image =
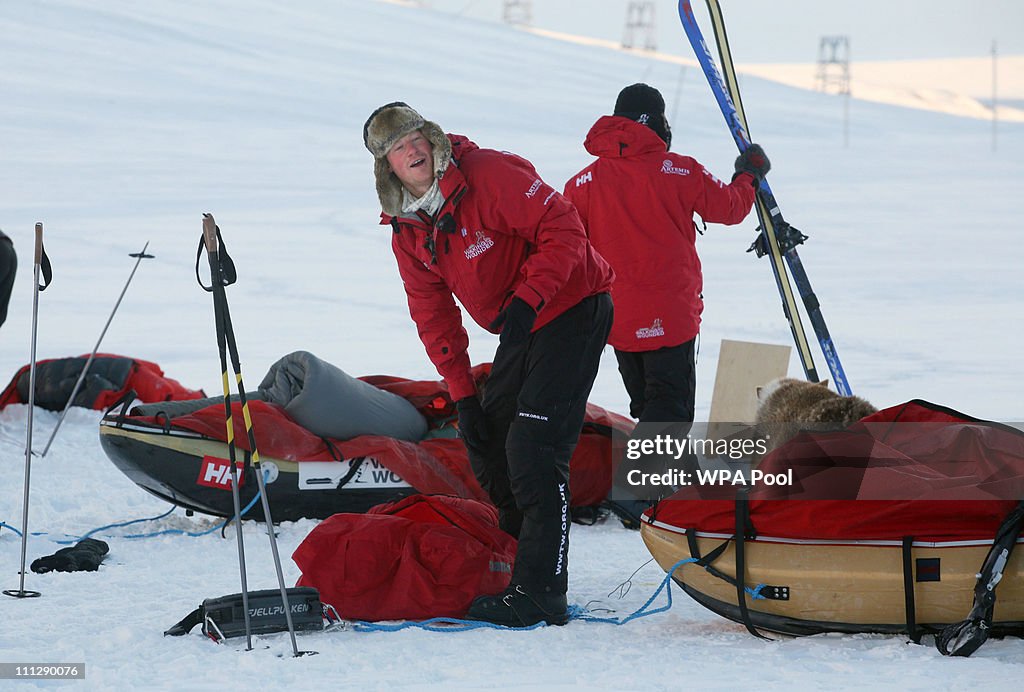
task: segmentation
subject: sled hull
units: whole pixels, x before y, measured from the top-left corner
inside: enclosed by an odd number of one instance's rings
[[[745,542],[746,585],[752,589],[761,584],[786,588],[787,600],[745,598],[752,624],[759,629],[796,636],[831,632],[854,633],[907,633],[902,545],[894,541],[797,541],[760,537]],[[964,619],[972,607],[976,576],[992,543],[981,541],[915,542],[911,551],[916,623],[921,630],[933,631]],[[736,587],[695,564],[684,564],[674,572],[673,579],[697,602],[731,621],[742,622]],[[995,632],[1024,630],[1024,551],[1018,547],[1012,554],[998,589],[994,616]],[[666,572],[679,561],[692,557],[685,530],[645,523],[641,527],[642,538],[656,561]],[[730,536],[696,533],[699,554],[706,555],[727,540]],[[731,543],[712,565],[726,575],[735,576],[735,551]]]
[[[230,487],[227,444],[198,435],[138,426],[118,425],[105,421],[100,424],[100,444],[110,460],[129,478],[143,489],[162,499],[189,510],[214,516],[231,517],[234,511]],[[272,518],[275,522],[306,518],[323,519],[340,512],[362,513],[374,506],[413,494],[417,491],[393,473],[381,472],[386,481],[373,487],[358,487],[367,484],[366,479],[355,477],[343,487],[334,487],[335,478],[309,479],[307,469],[326,468],[329,462],[298,462],[261,457],[261,465],[268,476],[266,486]],[[258,488],[253,469],[250,463],[241,469],[240,499],[243,509],[254,499]],[[258,501],[244,514],[246,518],[264,520],[262,503]],[[365,464],[367,480],[372,472],[372,460],[365,460]],[[323,487],[313,489],[308,486],[320,479]],[[241,464],[244,452],[238,451],[236,465]],[[300,464],[307,465],[300,475]]]

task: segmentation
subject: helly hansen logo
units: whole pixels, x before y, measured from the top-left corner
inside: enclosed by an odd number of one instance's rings
[[[662,319],[656,318],[651,327],[647,327],[641,328],[636,331],[636,339],[642,339],[660,337],[665,335],[665,331],[662,325]]]
[[[542,185],[542,181],[538,178],[533,183],[529,189],[524,195],[528,198],[533,198]]]
[[[231,489],[231,480],[230,465],[228,460],[209,456],[204,456],[198,477],[196,481],[199,485],[227,490]],[[244,462],[236,462],[236,468],[238,472],[240,486],[244,485]]]
[[[577,187],[592,181],[592,171],[589,171],[584,174],[577,177],[576,182]]]
[[[690,169],[674,166],[671,160],[665,159],[662,164],[661,173],[686,176],[690,174]]]
[[[486,236],[483,231],[476,231],[476,241],[467,247],[464,252],[466,258],[472,260],[479,256],[494,246],[494,240]]]

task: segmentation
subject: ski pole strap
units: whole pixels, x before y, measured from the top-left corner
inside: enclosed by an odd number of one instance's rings
[[[217,261],[216,263],[219,267],[221,276],[219,278],[222,286],[229,286],[237,281],[237,273],[232,259],[227,252],[220,233],[219,227],[215,227],[216,236],[218,241]],[[206,291],[211,293],[214,289],[213,283],[219,279],[211,275],[211,286],[204,285],[200,276],[200,265],[203,251],[207,244],[205,234],[200,237],[197,251],[195,271],[198,284]]]
[[[43,241],[43,227],[42,223],[36,223],[35,228],[35,264],[39,266],[44,282],[38,285],[38,290],[43,291],[49,286],[52,280],[52,269],[50,261],[45,251]]]

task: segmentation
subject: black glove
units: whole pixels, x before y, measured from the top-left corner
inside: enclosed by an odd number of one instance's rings
[[[754,177],[754,186],[759,187],[765,176],[771,170],[771,163],[760,145],[751,143],[737,158],[735,162],[735,172],[733,176],[733,180],[742,173],[748,173]]]
[[[531,306],[516,296],[489,326],[491,330],[500,329],[500,343],[510,345],[523,342],[530,336],[537,314]]]
[[[97,571],[100,564],[108,552],[108,545],[103,541],[86,537],[72,547],[59,549],[55,554],[37,559],[30,566],[32,571],[38,573],[46,573],[52,571],[68,572],[81,571]]]
[[[470,396],[459,400],[455,403],[458,414],[459,435],[463,438],[468,450],[478,454],[484,454],[489,435],[486,417],[479,400],[476,396]]]

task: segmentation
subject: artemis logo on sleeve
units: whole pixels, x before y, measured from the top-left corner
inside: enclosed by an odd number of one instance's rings
[[[536,193],[540,188],[543,182],[538,178],[533,183],[529,189],[524,195],[528,198],[533,198]]]
[[[662,164],[661,172],[667,174],[681,175],[685,176],[690,174],[690,169],[674,166],[671,160],[665,159]]]

